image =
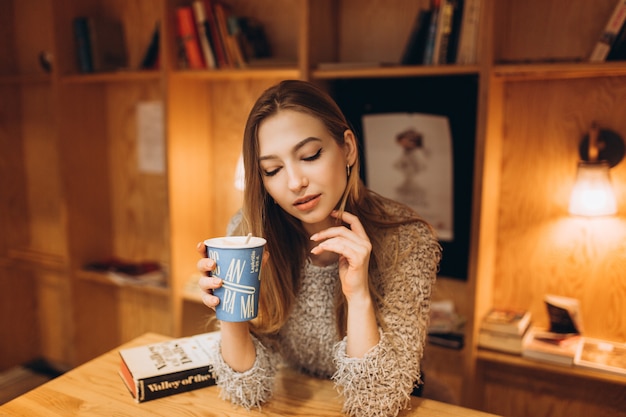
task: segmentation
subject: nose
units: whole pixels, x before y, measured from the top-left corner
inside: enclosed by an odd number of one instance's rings
[[[296,192],[307,186],[308,186],[308,180],[302,171],[298,166],[291,166],[287,168],[288,180],[288,186],[289,190]]]

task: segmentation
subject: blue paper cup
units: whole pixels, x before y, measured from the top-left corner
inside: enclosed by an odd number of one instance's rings
[[[204,240],[207,248],[207,256],[216,262],[216,267],[211,275],[223,279],[222,287],[214,290],[214,295],[221,299],[216,309],[216,315],[218,320],[233,322],[249,321],[257,316],[260,284],[260,272],[263,250],[267,240],[257,237],[235,236],[221,237]]]

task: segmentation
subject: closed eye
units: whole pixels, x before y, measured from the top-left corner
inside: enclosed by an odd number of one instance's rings
[[[269,171],[265,170],[263,170],[263,174],[268,177],[271,177],[275,175],[279,172],[281,168],[280,167]]]
[[[301,158],[305,161],[313,161],[318,160],[322,153],[322,148],[320,148],[314,155],[307,157]]]

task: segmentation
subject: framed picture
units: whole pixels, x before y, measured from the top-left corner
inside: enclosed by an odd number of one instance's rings
[[[367,186],[382,194],[411,206],[436,229],[443,251],[439,275],[465,280],[468,274],[475,146],[476,116],[478,92],[478,80],[476,75],[460,75],[452,77],[412,77],[345,79],[334,80],[330,86],[331,93],[347,117],[359,139],[363,169],[360,175]],[[415,148],[402,158],[402,146]],[[412,134],[412,139],[395,137]],[[421,134],[421,150],[417,151],[419,138]]]

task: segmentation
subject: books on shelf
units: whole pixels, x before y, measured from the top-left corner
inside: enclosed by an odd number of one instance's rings
[[[478,34],[480,21],[481,7],[482,0],[464,0],[463,10],[457,55],[456,56],[456,64],[475,64],[477,60],[478,38]]]
[[[519,336],[524,334],[528,328],[531,322],[531,315],[530,311],[526,310],[506,308],[493,308],[482,318],[480,329],[490,332],[494,332],[515,335]]]
[[[461,349],[464,345],[464,329],[465,319],[456,313],[454,303],[450,300],[442,300],[431,302],[431,309],[429,315],[429,322],[427,340],[429,343],[455,349]]]
[[[85,270],[101,273],[105,274],[111,281],[119,285],[143,285],[163,287],[167,286],[167,276],[166,272],[159,263],[153,261],[133,262],[114,258],[104,260],[91,262],[84,266]]]
[[[218,0],[194,0],[190,6],[179,6],[176,10],[176,20],[178,32],[180,66],[192,69],[242,68],[247,67],[251,61],[262,58],[269,58],[271,54],[270,47],[262,24],[253,18],[237,16],[229,4]]]
[[[478,345],[483,348],[500,351],[513,354],[521,354],[522,350],[523,338],[531,323],[531,313],[527,310],[508,308],[491,308],[482,319],[478,335]]]
[[[574,360],[574,364],[580,367],[612,373],[626,376],[626,344],[593,338],[583,337],[576,352]]]
[[[626,22],[626,0],[618,0],[599,38],[595,44],[589,58],[589,62],[605,62],[619,34]]]
[[[578,346],[582,338],[579,334],[566,334],[550,332],[549,330],[531,327],[527,332],[523,339],[522,350],[522,357],[534,360],[569,366],[573,365]]]
[[[179,6],[176,10],[176,18],[179,40],[184,52],[188,68],[193,69],[205,69],[205,64],[201,49],[192,7],[190,6]]]
[[[219,332],[210,332],[189,337],[181,338],[157,343],[118,350],[121,358],[119,373],[124,383],[135,400],[139,403],[216,384],[213,367],[210,361],[209,354],[218,340]]]
[[[524,335],[520,335],[490,331],[481,329],[478,335],[478,346],[482,348],[520,355],[522,351],[523,339]]]
[[[205,4],[202,0],[195,0],[192,4],[193,13],[196,23],[197,31],[200,45],[204,59],[207,68],[213,69],[217,67],[217,63],[214,55],[213,48],[211,44],[210,25],[209,21],[207,19]]]
[[[409,33],[400,61],[401,65],[434,65],[456,63],[458,48],[460,42],[461,30],[466,0],[432,0],[429,8],[419,10]]]

